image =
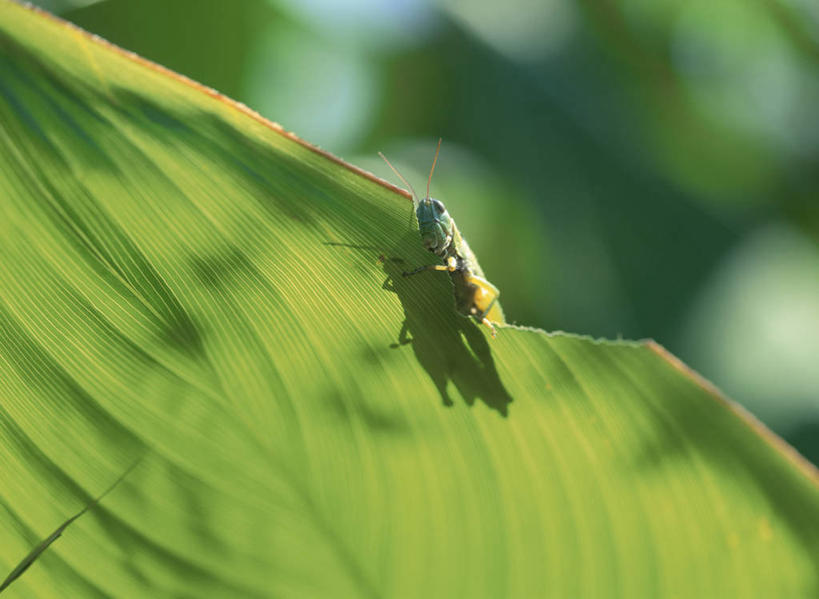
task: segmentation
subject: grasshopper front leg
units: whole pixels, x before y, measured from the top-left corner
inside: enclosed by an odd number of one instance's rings
[[[411,271],[401,273],[405,278],[425,271],[439,271],[454,272],[457,268],[457,262],[454,257],[450,257],[447,261],[447,265],[425,265],[417,268]]]

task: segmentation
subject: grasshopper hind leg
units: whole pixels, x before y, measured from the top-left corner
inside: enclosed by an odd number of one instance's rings
[[[470,293],[464,293],[463,302],[468,307],[468,311],[476,320],[490,329],[493,338],[496,338],[496,330],[493,322],[489,319],[490,315],[494,317],[498,314],[498,310],[493,310],[497,302],[499,292],[497,288],[483,278],[472,274],[467,274],[464,278]]]

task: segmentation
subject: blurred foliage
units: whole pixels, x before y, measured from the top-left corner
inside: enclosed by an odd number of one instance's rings
[[[601,336],[658,339],[760,415],[815,462],[819,460],[819,429],[819,390],[804,357],[819,355],[819,296],[813,293],[819,261],[819,8],[806,0],[660,0],[515,0],[501,5],[483,0],[396,2],[386,0],[310,1],[111,0],[77,8],[53,0],[50,7],[80,26],[234,97],[309,140],[393,180],[374,155],[381,149],[421,186],[438,135],[445,140],[432,194],[446,202],[479,256],[489,277],[500,287],[510,321]],[[771,327],[779,334],[768,360],[755,355]],[[787,326],[776,325],[788,298],[799,298]],[[763,242],[774,229],[793,243]],[[725,315],[736,316],[730,326],[747,334],[725,334]],[[754,372],[753,385],[738,374],[737,363]],[[787,269],[787,279],[759,274]]]

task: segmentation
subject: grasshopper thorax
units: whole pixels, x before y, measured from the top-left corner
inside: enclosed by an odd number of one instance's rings
[[[444,256],[447,252],[453,239],[453,226],[452,221],[443,203],[438,200],[427,197],[417,203],[416,214],[420,233],[424,247],[440,256]]]

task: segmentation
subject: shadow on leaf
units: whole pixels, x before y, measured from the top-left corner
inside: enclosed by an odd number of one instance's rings
[[[427,273],[411,278],[402,277],[403,272],[417,265],[408,263],[400,256],[416,254],[419,241],[417,232],[409,231],[389,255],[381,254],[380,261],[386,277],[381,288],[397,295],[404,311],[404,317],[396,341],[388,346],[395,351],[411,350],[434,384],[445,406],[454,405],[450,389],[450,381],[469,407],[478,399],[504,417],[508,415],[508,406],[513,400],[499,378],[489,343],[484,334],[474,322],[457,314],[454,308],[451,284],[445,273]],[[377,247],[329,242],[327,244],[377,252]]]

